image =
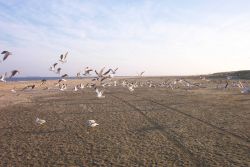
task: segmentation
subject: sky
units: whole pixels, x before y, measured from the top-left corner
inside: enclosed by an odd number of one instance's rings
[[[226,71],[245,70],[250,69],[250,0],[244,0],[135,0],[57,0],[0,0],[0,49],[11,51],[12,55],[4,62],[0,64],[0,73],[17,69],[21,71],[20,76],[57,76],[48,70],[51,65],[59,60],[59,56],[68,51],[68,62],[60,66],[63,72],[73,76],[88,66],[98,70],[103,67],[110,68],[120,67],[117,75],[135,75],[144,70],[146,75],[195,75]]]

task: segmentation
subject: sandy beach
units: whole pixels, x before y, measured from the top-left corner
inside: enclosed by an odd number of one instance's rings
[[[62,92],[55,89],[42,90],[42,86],[30,91],[18,91],[24,86],[32,83],[39,85],[40,81],[26,82],[1,83],[0,108],[0,166],[250,166],[250,160],[250,106],[249,95],[240,94],[239,90],[222,90],[211,88],[177,89],[173,90],[159,87],[154,88],[142,87],[137,88],[135,92],[131,93],[126,88],[119,86],[105,88],[105,98],[101,99],[97,98],[93,89],[87,88],[77,92],[70,90]],[[86,120],[95,119],[100,125],[92,129],[86,126]],[[47,120],[45,124],[39,125],[34,122],[37,117]],[[81,80],[71,80],[66,83],[72,85],[82,82]],[[17,89],[17,93],[9,92],[13,87]],[[49,81],[48,85],[52,87],[55,81]]]

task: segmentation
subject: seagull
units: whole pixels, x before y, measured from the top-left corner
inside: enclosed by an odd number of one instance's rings
[[[225,90],[227,88],[229,83],[228,82],[227,80],[226,83],[226,84],[224,88]]]
[[[60,74],[61,70],[61,68],[58,68],[56,74]]]
[[[36,123],[41,125],[45,123],[46,123],[46,121],[42,119],[38,118],[37,117],[35,123],[36,121]]]
[[[86,67],[84,71],[85,73],[82,75],[86,75],[84,76],[89,75],[90,75],[90,72],[94,70],[88,67]]]
[[[128,86],[128,88],[130,92],[133,92],[134,90],[135,85],[134,84],[130,84],[130,86]]]
[[[116,73],[116,71],[119,69],[117,68],[113,70],[111,69],[110,79],[111,78],[113,78]]]
[[[59,85],[60,87],[59,86],[61,92],[62,91],[63,91],[67,89],[67,85],[65,84]]]
[[[242,94],[246,94],[250,93],[250,88],[249,87],[245,87],[241,82],[240,80],[239,82],[239,87],[242,88],[241,92]]]
[[[144,71],[140,73],[139,72],[138,76],[142,77],[142,75],[146,72]]]
[[[4,55],[3,60],[4,62],[11,54],[12,56],[12,53],[8,51],[2,51],[4,52],[0,53]],[[0,62],[2,62],[1,60]]]
[[[22,89],[23,91],[29,89],[29,87],[32,91],[35,87],[34,83],[33,85],[29,85],[25,87]]]
[[[0,82],[6,82],[5,78],[7,75],[7,71],[5,74],[1,75],[0,80]]]
[[[11,88],[11,92],[13,93],[16,93],[15,86],[12,90]]]
[[[59,79],[57,83],[56,82],[55,86],[59,86],[61,82],[66,81],[66,80],[62,78],[63,79]]]
[[[79,86],[80,89],[84,89],[85,86],[81,83]]]
[[[46,79],[42,79],[41,81],[41,85],[46,84],[47,80]]]
[[[117,84],[117,81],[114,81],[114,85],[116,88]]]
[[[99,78],[103,77],[103,73],[105,68],[104,66],[99,72],[99,74],[95,69],[95,72],[98,77]],[[105,71],[105,73],[106,73],[106,72]]]
[[[248,87],[244,87],[241,91],[242,94],[246,94],[250,93],[250,88]]]
[[[11,70],[11,74],[9,78],[11,78],[17,74],[21,73],[17,70],[13,70],[12,72]]]
[[[96,120],[88,120],[86,124],[87,124],[87,126],[91,127],[95,127],[99,125],[99,124],[94,121]]]
[[[104,90],[100,91],[96,88],[95,87],[96,94],[97,92],[97,97],[100,98],[105,98],[105,96],[103,96]]]
[[[62,54],[61,53],[60,60],[59,61],[63,63],[66,63],[67,62],[66,58],[67,58],[68,53],[67,51],[64,55]]]
[[[65,74],[61,76],[63,78],[68,77],[68,74]]]
[[[54,63],[49,69],[51,71],[55,71],[55,67],[56,67],[58,63]]]
[[[76,85],[73,90],[76,92],[77,90],[78,92],[78,89]]]
[[[81,77],[81,73],[79,71],[77,74],[77,78],[80,78]]]

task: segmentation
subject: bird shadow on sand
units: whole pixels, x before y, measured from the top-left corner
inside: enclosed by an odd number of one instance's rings
[[[238,99],[240,100],[236,100],[234,101],[242,102],[246,101],[250,101],[250,99]]]
[[[141,134],[147,133],[153,131],[157,130],[158,131],[162,131],[166,128],[164,127],[159,125],[155,125],[157,126],[145,127],[141,128],[134,131],[135,132]]]
[[[25,134],[37,135],[52,134],[57,133],[61,133],[66,132],[66,131],[65,127],[64,129],[60,129],[50,130],[38,130],[26,131],[21,132]]]

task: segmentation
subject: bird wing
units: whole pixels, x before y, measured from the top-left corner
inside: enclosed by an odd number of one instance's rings
[[[105,68],[104,66],[100,71],[99,74],[100,77],[102,75]]]
[[[10,78],[16,75],[18,72],[17,70],[13,70],[12,72],[11,70],[11,74]]]
[[[64,56],[64,58],[65,60],[68,54],[68,52],[66,52]]]
[[[60,57],[61,60],[63,60],[63,54],[61,54]]]
[[[58,63],[54,63],[53,65],[54,69]]]
[[[7,59],[9,55],[10,54],[5,54],[3,58],[3,61]]]
[[[107,75],[112,69],[110,69],[106,71],[103,75]]]

